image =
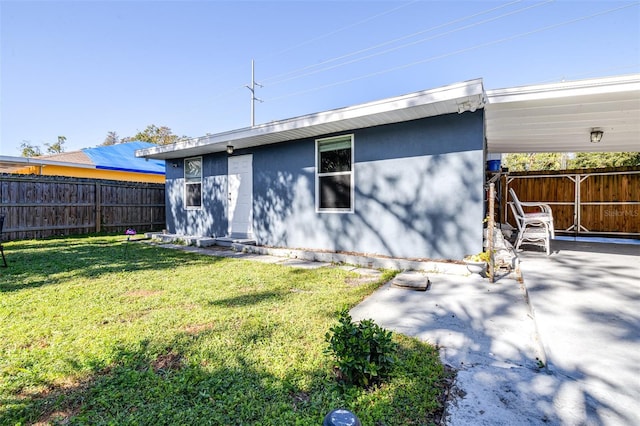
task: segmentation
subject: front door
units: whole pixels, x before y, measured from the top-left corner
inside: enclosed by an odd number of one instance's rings
[[[244,155],[228,157],[228,213],[229,227],[228,231],[230,237],[245,238],[252,238],[252,194],[253,190],[252,185],[252,154]]]

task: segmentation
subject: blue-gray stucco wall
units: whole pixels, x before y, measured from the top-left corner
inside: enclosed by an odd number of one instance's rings
[[[284,247],[372,253],[401,257],[440,259],[459,259],[482,248],[483,191],[484,172],[483,155],[483,110],[474,113],[452,114],[340,133],[354,135],[354,174],[355,186],[354,213],[317,213],[315,207],[315,138],[263,146],[244,151],[237,150],[234,155],[253,154],[253,227],[257,244]],[[227,154],[203,156],[203,210],[184,210],[183,205],[182,161],[173,169],[171,159],[167,163],[167,226],[171,232],[193,235],[226,235],[226,184]]]
[[[169,232],[182,235],[197,236],[224,236],[227,231],[227,161],[227,153],[220,153],[203,156],[202,172],[203,176],[202,189],[202,209],[185,209],[184,204],[184,159],[166,160],[166,189],[165,193],[166,211],[166,224]]]

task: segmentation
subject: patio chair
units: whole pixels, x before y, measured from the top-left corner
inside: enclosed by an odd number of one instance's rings
[[[513,188],[509,188],[509,193],[512,200],[509,204],[517,224],[518,229],[518,233],[515,244],[515,249],[518,250],[523,242],[543,242],[545,246],[547,255],[550,255],[550,239],[555,238],[555,233],[551,208],[548,204],[533,202],[521,202],[518,198]],[[535,212],[525,213],[523,207],[536,207],[539,211]]]
[[[1,214],[0,219],[0,253],[2,257],[3,265],[3,267],[8,267],[8,265],[5,257],[4,250],[2,243],[2,235],[4,222],[5,216]]]

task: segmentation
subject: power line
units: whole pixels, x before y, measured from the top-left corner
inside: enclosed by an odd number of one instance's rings
[[[298,44],[285,49],[267,58],[275,57],[279,56],[285,53],[303,46],[328,37],[343,31],[373,20],[379,17],[384,16],[391,13],[415,3],[420,0],[414,0],[409,2],[380,13],[369,17],[346,26],[327,33],[313,38]]]
[[[481,16],[523,1],[521,0],[514,0],[514,1],[436,26],[394,39],[360,50],[326,60],[319,63],[260,80],[265,83],[275,79],[287,76],[309,69],[350,57],[423,34],[480,16]],[[555,0],[547,0],[547,1],[487,20],[444,33],[439,34],[427,39],[423,39],[351,61],[296,76],[291,77],[273,82],[269,86],[275,85],[292,80],[332,69],[391,52],[412,45],[476,26],[536,7],[546,4]],[[394,12],[417,2],[419,0],[414,0],[410,2],[364,19],[355,23],[330,32],[314,38],[284,50],[273,56],[277,56],[283,53],[327,37],[337,33]],[[248,87],[245,85],[238,86],[222,94],[215,96],[214,99],[219,99],[228,97],[241,89]]]
[[[526,7],[495,17],[471,24],[426,38],[418,40],[388,49],[362,57],[310,72],[271,83],[271,86],[285,82],[315,74],[358,62],[385,54],[411,46],[429,41],[455,33],[464,30],[468,29],[504,18],[533,8],[545,5],[556,0],[547,0],[547,1]],[[431,30],[420,31],[420,33],[426,32]]]
[[[417,2],[420,0],[413,0],[401,5],[377,14],[364,19],[349,25],[311,39],[291,47],[285,49],[267,58],[276,57],[282,54],[327,37],[370,21],[382,16],[387,15]],[[226,98],[240,90],[247,87],[244,85],[240,85],[214,97],[213,99],[219,99]],[[261,80],[264,82],[270,79],[269,78]],[[514,2],[523,1],[521,0],[517,0]],[[260,87],[264,87],[261,84]],[[271,77],[272,79],[276,77]]]
[[[277,79],[281,78],[326,64],[353,56],[388,45],[396,43],[400,41],[415,37],[415,36],[436,30],[460,22],[495,11],[522,1],[523,0],[516,0],[509,3],[474,14],[423,30],[404,36],[397,38],[363,49],[358,50],[344,55],[328,59],[319,63],[311,65],[264,79],[262,80],[265,81],[277,80],[274,84],[293,79],[293,78],[278,81]]]
[[[634,3],[607,10],[593,14],[536,29],[515,35],[483,43],[477,45],[436,56],[394,67],[345,80],[320,86],[313,88],[269,99],[272,101],[278,100],[332,87],[364,79],[411,67],[417,65],[430,62],[452,56],[512,40],[534,34],[546,31],[585,20],[590,19],[634,6],[640,5],[640,3]]]

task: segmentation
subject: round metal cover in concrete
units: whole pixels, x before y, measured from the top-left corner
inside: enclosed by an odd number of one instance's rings
[[[426,274],[416,271],[405,271],[400,273],[392,280],[391,285],[392,287],[411,290],[420,291],[425,291],[430,287],[430,282]]]

